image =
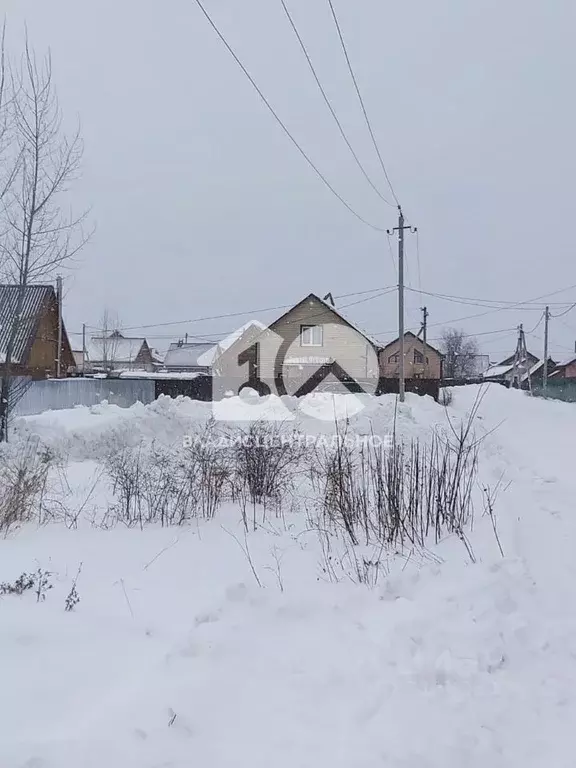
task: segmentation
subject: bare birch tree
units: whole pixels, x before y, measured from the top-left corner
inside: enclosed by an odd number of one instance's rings
[[[476,368],[476,362],[479,352],[479,348],[477,340],[473,337],[468,335],[462,330],[454,328],[447,328],[442,331],[440,347],[444,355],[444,368],[443,373],[445,378],[464,378],[474,375]]]
[[[18,167],[19,156],[12,151],[13,147],[13,136],[11,130],[13,122],[11,78],[6,55],[6,22],[4,21],[0,30],[0,204],[2,204],[7,193],[11,187]]]
[[[105,372],[109,373],[113,370],[118,357],[119,345],[121,338],[121,324],[118,314],[106,308],[103,312],[99,322],[99,329],[98,336],[93,338],[95,350],[101,353],[101,362]]]
[[[0,393],[0,441],[6,440],[15,342],[22,323],[30,318],[22,318],[27,285],[52,278],[57,270],[70,262],[86,241],[82,226],[86,216],[75,217],[65,209],[65,200],[70,184],[78,175],[83,152],[83,145],[78,131],[68,138],[62,128],[62,118],[53,83],[50,53],[39,62],[26,39],[25,50],[19,64],[11,69],[10,76],[5,78],[3,88],[9,90],[7,103],[11,154],[17,164],[2,199],[0,235],[0,258],[5,280],[18,287],[16,303],[10,310],[11,321],[2,368],[2,383]]]

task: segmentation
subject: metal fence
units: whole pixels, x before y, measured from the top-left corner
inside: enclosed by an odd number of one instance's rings
[[[548,381],[547,389],[545,391],[541,385],[533,388],[533,394],[542,397],[560,400],[567,402],[576,402],[576,380],[572,379],[553,379]]]
[[[78,405],[89,406],[101,403],[104,400],[121,407],[129,407],[138,402],[145,404],[153,402],[155,398],[155,380],[69,378],[71,379],[49,379],[32,381],[14,408],[13,416],[22,416],[38,414],[46,410],[57,410],[71,408]]]

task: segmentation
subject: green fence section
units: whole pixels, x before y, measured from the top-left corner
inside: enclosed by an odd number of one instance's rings
[[[576,402],[576,380],[568,379],[562,379],[558,380],[550,380],[546,391],[543,390],[541,386],[535,387],[533,389],[533,393],[537,396],[560,400],[567,402]]]

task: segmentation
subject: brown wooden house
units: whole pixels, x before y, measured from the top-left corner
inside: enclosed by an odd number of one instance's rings
[[[442,379],[442,364],[443,356],[441,352],[427,342],[425,346],[423,340],[410,331],[404,335],[404,363],[405,375],[407,379]],[[381,375],[385,378],[399,378],[399,352],[400,346],[399,337],[385,346],[380,354],[380,365]]]
[[[576,379],[576,354],[572,356],[572,357],[558,363],[553,371],[550,375],[550,378],[559,379]]]
[[[24,297],[20,319],[16,318],[19,296],[22,289],[19,285],[0,285],[0,377],[5,362],[10,340],[14,331],[15,335],[12,351],[10,371],[12,375],[30,376],[35,379],[57,377],[59,308],[56,292],[52,285],[29,285],[24,288]],[[71,346],[63,323],[62,325],[62,344],[60,352],[60,376],[67,376],[76,368]]]

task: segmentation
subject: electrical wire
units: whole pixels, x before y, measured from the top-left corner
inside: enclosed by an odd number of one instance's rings
[[[259,308],[238,312],[201,317],[180,321],[172,321],[152,324],[133,326],[126,326],[121,330],[141,330],[151,328],[157,328],[175,325],[182,325],[205,321],[230,318],[291,308],[295,304],[290,304],[278,305],[273,307]],[[390,292],[396,289],[396,285],[391,286],[379,287],[361,291],[348,293],[335,296],[336,299],[349,298],[355,296],[363,296],[380,292]],[[103,330],[95,326],[87,326],[85,328],[93,330]],[[377,298],[376,296],[366,299]]]
[[[500,307],[494,307],[504,309],[512,307],[517,307],[523,304],[533,304],[533,309],[540,309],[544,307],[545,303],[537,304],[536,300],[529,300],[521,302],[509,302],[502,300],[479,299],[432,292],[414,288],[410,286],[404,286],[407,291],[415,292],[460,304],[468,304],[472,306],[482,306],[503,305]],[[549,296],[556,295],[561,292],[574,289],[576,285],[573,285],[546,295]],[[564,306],[569,302],[556,302],[556,304]],[[572,307],[576,306],[575,303]]]
[[[360,221],[367,226],[379,232],[384,232],[385,228],[380,227],[372,223],[360,215],[337,191],[331,183],[315,164],[307,153],[301,146],[287,127],[266,97],[252,76],[249,72],[205,8],[201,0],[194,0],[218,37],[252,85],[265,105],[273,116],[284,132],[308,164],[324,184],[341,203]]]
[[[341,45],[346,61],[362,110],[366,124],[368,129],[385,177],[397,206],[400,208],[400,204],[397,197],[390,179],[375,136],[359,86],[348,52],[340,24],[332,0],[328,0],[333,19],[336,27]]]
[[[390,235],[387,231],[387,236],[388,248],[393,267],[395,275],[398,276],[398,272],[396,262],[393,251],[391,243]]]
[[[364,167],[353,147],[321,82],[306,46],[293,18],[286,4],[285,0],[281,0],[282,6],[303,53],[317,85],[326,104],[338,128],[341,135],[361,172],[376,194],[387,204],[391,206],[393,205],[379,190]]]
[[[555,343],[553,347],[564,350],[569,350],[570,352],[574,351],[572,347],[568,347],[565,345]],[[542,337],[532,332],[526,332],[526,334],[534,338],[543,343],[544,343]]]
[[[562,317],[567,314],[573,309],[576,307],[576,303],[574,303],[563,312],[559,313],[560,314],[551,315],[551,317],[558,318]]]
[[[533,334],[535,330],[539,327],[545,318],[545,311],[540,318],[537,323],[531,331],[526,331],[526,333],[531,334]]]
[[[511,328],[499,329],[493,331],[489,331],[474,333],[463,333],[463,336],[469,337],[484,336],[488,335],[504,333],[509,334],[509,333],[517,330],[516,327],[509,327]],[[370,335],[378,337],[379,336],[397,334],[397,329],[387,331],[372,333]],[[441,340],[441,337],[435,337],[436,341]],[[430,340],[434,340],[434,337],[430,337]]]

